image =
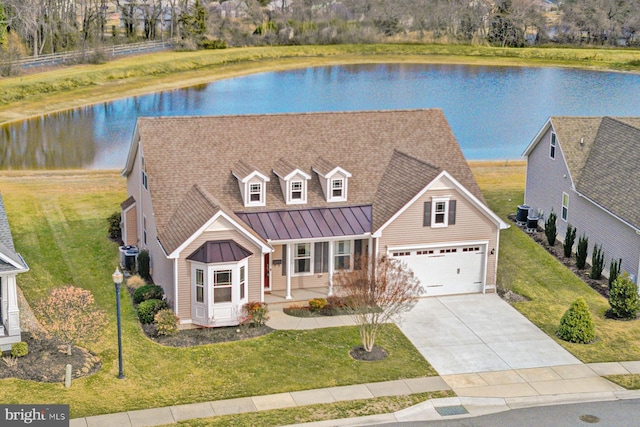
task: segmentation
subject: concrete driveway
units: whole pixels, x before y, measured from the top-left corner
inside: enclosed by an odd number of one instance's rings
[[[424,298],[419,300],[416,306],[409,312],[404,314],[397,325],[421,353],[441,375],[502,371],[514,369],[536,368],[565,365],[581,364],[581,362],[544,333],[496,294],[474,294],[466,295]]]

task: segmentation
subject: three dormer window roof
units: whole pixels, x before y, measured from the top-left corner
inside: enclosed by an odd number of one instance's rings
[[[272,172],[278,179],[284,199],[287,205],[306,204],[308,199],[308,184],[313,177],[301,168],[281,157],[274,166]],[[237,178],[241,194],[245,207],[266,206],[266,183],[271,180],[267,175],[240,159],[232,168],[232,174]],[[348,171],[323,159],[319,158],[311,168],[318,176],[325,198],[327,202],[347,202],[348,179],[352,176]]]

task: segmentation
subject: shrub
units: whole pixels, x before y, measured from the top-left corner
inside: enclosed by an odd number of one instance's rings
[[[557,233],[556,223],[557,221],[557,217],[554,211],[552,209],[548,218],[545,222],[545,234],[547,238],[548,244],[553,247],[555,244]]]
[[[346,302],[343,298],[339,296],[333,295],[326,298],[328,308],[333,309],[340,309],[345,307],[346,306]]]
[[[617,262],[612,259],[610,265],[608,281],[609,289],[611,289],[615,280],[619,276],[620,272],[621,263],[622,259],[620,258]]]
[[[127,286],[135,291],[136,290],[143,286],[147,285],[147,283],[140,276],[136,274],[126,279],[126,284]]]
[[[576,234],[576,228],[569,224],[568,223],[563,246],[563,252],[565,258],[570,258],[572,253],[573,246],[575,242]]]
[[[140,251],[137,258],[138,268],[138,273],[145,281],[149,282],[151,281],[150,270],[150,259],[148,250],[145,249]]]
[[[245,303],[244,308],[247,313],[248,319],[256,326],[263,326],[269,318],[267,313],[268,309],[266,304],[261,302],[250,302],[246,304]]]
[[[586,344],[594,341],[595,337],[595,327],[592,316],[583,297],[579,297],[563,315],[560,321],[560,326],[558,330],[558,336],[562,339],[569,342]]]
[[[11,356],[15,358],[24,357],[28,355],[28,345],[25,341],[24,343],[23,341],[12,344],[11,351]]]
[[[604,266],[604,254],[601,245],[599,246],[595,244],[592,253],[592,257],[591,270],[590,277],[595,280],[600,280]]]
[[[121,221],[121,213],[118,211],[116,211],[107,218],[108,228],[108,237],[113,241],[120,243],[122,242]]]
[[[138,309],[138,316],[141,323],[145,324],[149,324],[153,322],[156,314],[161,310],[168,308],[167,302],[162,300],[156,299],[151,299],[143,301],[139,304]]]
[[[584,269],[585,267],[587,255],[588,245],[588,238],[584,234],[579,238],[576,253],[576,265],[578,269]]]
[[[142,286],[135,290],[133,296],[133,300],[135,304],[139,304],[146,300],[157,299],[162,299],[163,295],[163,290],[160,286],[149,284]]]
[[[202,49],[226,49],[227,45],[226,41],[222,40],[214,40],[204,39],[198,42],[198,47]]]
[[[311,311],[315,312],[319,311],[323,309],[327,306],[327,300],[323,298],[316,298],[309,300],[309,307]]]
[[[162,309],[156,313],[154,317],[154,321],[156,324],[156,333],[159,335],[163,335],[170,336],[176,334],[178,331],[178,324],[179,318],[172,310],[167,308],[168,309]]]
[[[624,272],[616,278],[610,290],[609,297],[609,303],[611,307],[611,312],[616,318],[627,319],[633,319],[635,318],[640,307],[640,299],[638,295],[638,287],[631,279],[627,272]]]

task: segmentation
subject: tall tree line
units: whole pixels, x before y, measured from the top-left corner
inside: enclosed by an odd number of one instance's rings
[[[566,0],[556,3],[545,3],[541,0],[271,0],[227,0],[242,12],[230,17],[221,3],[207,0],[0,0],[0,48],[7,50],[10,40],[19,43],[32,55],[80,49],[116,41],[178,37],[184,39],[219,38],[231,45],[271,43],[296,43],[414,41],[427,41],[451,43],[479,43],[500,46],[520,46],[553,42],[568,44],[614,45],[640,45],[640,0]],[[116,20],[108,24],[108,12]]]

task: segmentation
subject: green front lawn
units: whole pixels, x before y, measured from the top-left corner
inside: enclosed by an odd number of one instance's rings
[[[526,302],[515,303],[513,306],[564,347],[585,363],[636,360],[640,360],[640,320],[632,321],[618,321],[605,318],[604,314],[609,307],[608,301],[589,287],[517,227],[513,226],[509,229],[501,232],[498,273],[499,280],[511,283],[511,290],[532,299]],[[522,204],[525,172],[524,163],[513,163],[507,167],[502,163],[483,163],[474,165],[473,169],[489,206],[504,219],[511,213],[516,212],[517,205]],[[596,329],[596,342],[586,345],[569,343],[558,339],[555,335],[561,317],[578,296],[584,297],[594,318]]]
[[[129,295],[123,292],[123,335],[125,380],[118,379],[115,313],[115,290],[110,277],[117,264],[117,245],[106,240],[107,216],[118,209],[125,196],[125,181],[114,171],[60,172],[1,172],[0,184],[17,248],[32,269],[19,277],[19,284],[28,300],[33,302],[45,296],[52,287],[71,284],[89,289],[94,293],[98,305],[109,314],[109,324],[98,342],[87,347],[102,359],[102,369],[95,375],[74,381],[70,389],[65,389],[62,383],[40,383],[12,379],[0,381],[0,401],[4,403],[70,403],[72,417],[76,417],[179,404],[423,376],[438,375],[397,328],[387,324],[380,332],[378,343],[389,351],[389,358],[379,362],[359,362],[350,358],[348,351],[360,342],[357,327],[348,327],[303,331],[278,331],[266,336],[250,340],[188,348],[163,347],[146,338],[139,327]]]

